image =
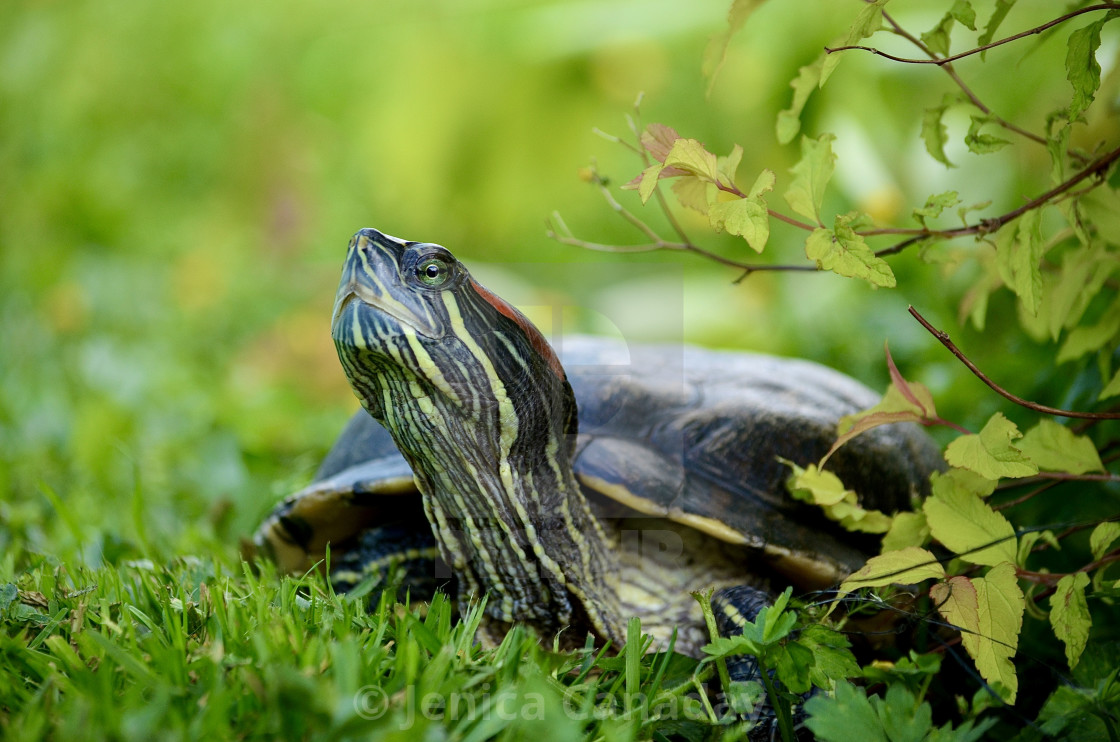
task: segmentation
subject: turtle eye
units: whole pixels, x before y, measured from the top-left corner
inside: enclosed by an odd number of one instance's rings
[[[451,273],[451,267],[445,259],[437,257],[433,257],[422,261],[417,265],[416,272],[417,279],[426,286],[431,287],[438,287],[446,283]]]

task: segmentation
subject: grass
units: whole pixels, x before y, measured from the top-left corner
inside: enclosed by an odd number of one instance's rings
[[[5,560],[0,585],[1,737],[11,740],[82,738],[125,740],[263,738],[310,740],[376,739],[548,740],[703,738],[716,729],[696,696],[696,662],[674,654],[623,653],[615,658],[593,649],[565,655],[543,649],[537,638],[515,628],[495,649],[483,650],[473,637],[482,613],[476,604],[458,621],[449,600],[440,595],[429,605],[409,607],[383,595],[335,595],[317,578],[279,578],[267,569],[261,574],[212,560],[181,559],[162,567],[143,560],[93,570],[69,568],[44,561],[16,575],[10,554]],[[630,646],[645,648],[649,643],[639,639]]]

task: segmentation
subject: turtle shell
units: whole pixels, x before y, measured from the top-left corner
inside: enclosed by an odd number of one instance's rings
[[[815,508],[792,499],[784,485],[791,471],[782,459],[802,465],[818,461],[836,440],[836,425],[840,417],[873,406],[880,396],[844,374],[808,361],[684,346],[634,345],[600,338],[563,337],[555,345],[575,394],[579,412],[579,437],[573,462],[574,472],[602,518],[645,516],[663,518],[691,527],[720,540],[758,549],[778,572],[805,586],[827,585],[860,566],[875,545],[867,537],[845,531]],[[320,559],[327,542],[342,550],[365,529],[391,524],[393,534],[408,533],[408,549],[431,535],[406,463],[387,432],[363,411],[356,413],[324,461],[313,484],[285,500],[262,525],[254,540],[287,570],[303,570]],[[853,439],[830,458],[827,468],[859,494],[861,505],[889,513],[910,508],[914,497],[924,492],[930,472],[943,466],[937,446],[915,425],[897,424],[876,428]],[[384,543],[383,553],[406,548]]]

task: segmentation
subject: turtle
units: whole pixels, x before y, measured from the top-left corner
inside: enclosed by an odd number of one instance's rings
[[[675,631],[677,651],[695,656],[709,639],[693,590],[714,587],[722,626],[734,630],[785,584],[812,591],[833,585],[865,562],[876,546],[867,536],[848,532],[787,492],[788,464],[817,462],[834,442],[839,418],[874,405],[880,396],[847,375],[810,361],[678,345],[649,345],[595,337],[561,336],[550,342],[520,311],[481,285],[447,248],[363,229],[351,239],[332,313],[332,334],[344,371],[361,405],[324,460],[312,484],[278,504],[254,535],[255,545],[289,571],[305,571],[321,561],[329,544],[331,579],[344,588],[397,564],[404,587],[418,595],[444,586],[465,601],[487,595],[480,632],[483,641],[497,641],[516,623],[570,647],[583,646],[588,633],[619,648],[625,643],[628,619],[639,615],[644,632],[664,641]],[[893,423],[861,434],[830,456],[827,467],[859,495],[861,505],[889,513],[911,508],[940,464],[939,449],[918,426]]]

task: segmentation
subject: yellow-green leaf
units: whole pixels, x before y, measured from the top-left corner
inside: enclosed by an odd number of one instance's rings
[[[921,546],[927,542],[931,534],[924,512],[904,512],[895,513],[890,526],[883,538],[881,552],[885,553],[911,547]]]
[[[816,139],[801,136],[801,158],[790,170],[794,177],[789,187],[784,194],[784,198],[793,210],[803,216],[820,222],[819,214],[826,187],[833,174],[835,159],[831,145],[836,136],[826,132]]]
[[[1050,419],[1043,418],[1039,424],[1026,432],[1016,446],[1040,469],[1077,474],[1103,471],[1104,467],[1094,444],[1087,436],[1077,436],[1068,428]]]
[[[994,565],[1003,562],[1014,562],[1016,558],[1016,539],[1014,529],[1004,516],[991,508],[988,503],[954,476],[935,472],[931,477],[932,492],[922,505],[932,536],[963,559],[975,564]]]
[[[889,288],[896,285],[896,279],[888,264],[882,259],[877,257],[861,236],[856,233],[849,223],[850,215],[837,215],[835,230],[820,228],[814,230],[806,240],[805,248],[807,257],[815,262],[820,269],[828,270],[843,276],[863,279],[874,285]]]
[[[1011,445],[1011,441],[1021,437],[1017,427],[1000,413],[995,413],[979,434],[964,435],[951,442],[945,452],[945,459],[952,466],[970,469],[989,479],[997,479],[1001,477],[1020,477],[1031,476],[1038,473],[1038,468],[1017,448]]]
[[[1089,576],[1083,572],[1064,575],[1057,583],[1054,594],[1050,598],[1050,622],[1056,636],[1063,642],[1068,663],[1071,669],[1076,666],[1087,643],[1092,622],[1085,596],[1085,589],[1089,583]]]
[[[654,163],[643,170],[638,187],[639,194],[643,204],[647,203],[657,186],[658,181],[665,166],[660,163]]]
[[[932,553],[919,547],[909,547],[896,551],[888,552],[872,558],[859,570],[847,578],[839,587],[839,592],[843,594],[865,587],[874,587],[892,584],[913,584],[929,579],[943,579],[945,575],[944,568]]]
[[[748,193],[748,198],[757,198],[762,196],[766,193],[772,191],[776,181],[776,177],[773,171],[769,169],[763,169],[757,177],[754,183]]]
[[[706,215],[708,214],[709,203],[715,201],[718,191],[717,186],[696,176],[688,175],[676,178],[671,187],[681,205]]]
[[[1037,314],[1042,295],[1041,259],[1043,252],[1043,242],[1040,227],[1041,210],[1033,209],[1024,214],[1017,222],[1001,231],[997,239],[997,264],[1002,279],[1019,297],[1025,309],[1032,315]]]
[[[1112,381],[1108,382],[1102,390],[1100,396],[1096,399],[1107,399],[1110,397],[1114,397],[1118,394],[1120,394],[1120,369],[1118,369],[1112,377]]]
[[[694,139],[680,138],[673,142],[672,146],[664,161],[665,167],[677,168],[714,182],[718,179],[718,168],[716,155],[706,150],[703,144]]]
[[[730,201],[718,201],[708,206],[708,215],[712,227],[717,232],[725,230],[731,234],[743,237],[751,248],[760,253],[764,248],[769,237],[769,215],[766,205],[761,199],[749,198],[737,198]]]
[[[872,2],[865,4],[851,25],[843,45],[848,46],[854,45],[864,38],[869,37],[881,28],[882,22],[882,8],[889,0],[876,0]],[[825,60],[819,84],[822,87],[839,62],[842,52],[830,54]]]
[[[859,504],[857,495],[854,491],[846,489],[839,478],[832,472],[820,469],[815,463],[803,468],[788,460],[779,459],[794,471],[786,485],[794,498],[820,506],[827,517],[837,522],[847,530],[869,533],[882,533],[888,530],[892,518],[877,510],[865,509]]]
[[[1120,522],[1112,521],[1106,521],[1097,525],[1092,532],[1090,536],[1090,547],[1094,560],[1101,559],[1109,550],[1115,540],[1120,537]]]
[[[1100,84],[1101,68],[1095,56],[1101,42],[1101,30],[1105,22],[1111,19],[1112,13],[1070,34],[1067,41],[1067,56],[1066,60],[1067,78],[1073,87],[1074,93],[1069,109],[1069,119],[1074,122],[1090,105]]]
[[[1079,325],[1071,330],[1059,350],[1056,361],[1060,363],[1076,359],[1087,353],[1099,350],[1115,338],[1120,331],[1120,299],[1111,305],[1100,319],[1094,325]]]
[[[867,410],[842,417],[837,424],[838,438],[826,456],[826,458],[851,439],[868,430],[882,425],[903,422],[921,423],[937,417],[932,397],[927,387],[919,383],[902,380],[905,390],[892,381],[878,404]]]
[[[790,84],[794,91],[793,97],[789,108],[779,112],[776,125],[776,133],[778,141],[783,145],[790,143],[800,130],[800,115],[812,91],[816,89],[820,80],[822,67],[827,53],[822,53],[814,62],[799,69],[798,77],[793,80]]]
[[[728,26],[724,31],[712,37],[703,54],[702,73],[709,80],[708,89],[709,94],[725,61],[727,47],[730,40],[742,27],[750,15],[762,4],[763,0],[734,0],[728,12]]]
[[[810,464],[805,469],[790,461],[782,460],[794,470],[789,483],[790,490],[794,497],[800,500],[821,506],[833,505],[842,501],[850,494],[854,496],[854,492],[845,488],[840,479],[830,471],[818,469],[815,464]]]
[[[1014,567],[1009,561],[993,567],[984,578],[955,577],[930,589],[930,594],[942,615],[949,621],[961,629],[962,644],[973,659],[980,674],[990,683],[1002,685],[1005,701],[1013,703],[1017,692],[1018,682],[1011,659],[1016,653],[1024,608],[1024,597],[1018,586]]]

